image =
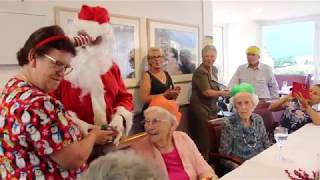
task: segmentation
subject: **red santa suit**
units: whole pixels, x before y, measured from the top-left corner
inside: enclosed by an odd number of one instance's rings
[[[106,105],[104,110],[106,113],[106,118],[108,122],[110,122],[113,114],[115,114],[120,107],[124,108],[129,111],[133,110],[132,98],[132,94],[128,92],[122,80],[120,70],[117,64],[113,63],[112,67],[105,74],[101,75],[101,81],[103,82],[104,90],[104,95],[103,97]],[[78,87],[74,87],[72,83],[67,80],[63,80],[60,84],[55,92],[56,98],[60,99],[66,109],[70,110],[76,113],[79,119],[83,120],[90,124],[99,124],[99,122],[94,123],[94,114],[92,106],[92,102],[90,94],[82,96],[81,95],[82,90]]]
[[[121,137],[124,130],[127,134],[132,125],[132,111],[133,109],[132,96],[127,90],[121,77],[120,69],[113,61],[111,54],[113,39],[112,29],[109,24],[109,15],[106,9],[101,7],[91,7],[84,5],[78,15],[79,20],[76,23],[77,32],[84,32],[94,40],[98,37],[102,37],[100,42],[87,46],[84,48],[78,48],[77,55],[71,62],[72,72],[66,76],[55,91],[54,94],[63,104],[66,109],[75,112],[78,118],[88,123],[97,125],[108,124],[117,128]],[[120,138],[119,135],[116,140]]]

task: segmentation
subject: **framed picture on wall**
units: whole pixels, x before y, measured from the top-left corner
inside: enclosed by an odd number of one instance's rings
[[[164,53],[165,58],[164,69],[169,72],[170,76],[171,74],[175,82],[186,82],[191,80],[192,74],[194,70],[199,64],[199,26],[178,23],[148,19],[147,18],[148,34],[148,47],[158,47],[162,49]]]
[[[112,27],[114,36],[114,42],[112,51],[114,60],[119,66],[123,78],[127,87],[137,87],[140,76],[140,59],[140,18],[120,15],[110,14],[110,23]],[[67,8],[61,7],[55,7],[55,23],[59,25],[64,29],[67,34],[74,34],[75,24],[74,26],[74,21],[77,15],[78,9]]]

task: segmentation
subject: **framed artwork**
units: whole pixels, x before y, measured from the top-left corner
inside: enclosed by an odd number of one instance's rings
[[[122,78],[123,78],[127,87],[134,87],[138,86],[138,82],[140,77],[140,45],[140,18],[136,17],[132,17],[120,15],[110,14],[110,23],[113,29],[114,38],[114,42],[112,51],[114,60],[118,65],[121,71]],[[55,7],[55,23],[59,25],[64,29],[67,34],[73,34],[74,28],[74,21],[77,15],[78,9],[59,7]]]
[[[164,53],[165,58],[164,68],[173,78],[174,82],[186,82],[191,81],[192,74],[194,70],[199,64],[200,55],[199,50],[199,36],[199,27],[194,25],[190,25],[170,22],[147,19],[148,33],[148,47],[158,47],[162,49]]]

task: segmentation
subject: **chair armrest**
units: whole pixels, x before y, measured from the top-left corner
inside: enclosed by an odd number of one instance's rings
[[[209,159],[225,159],[233,162],[234,163],[238,164],[236,165],[240,165],[245,161],[240,159],[240,158],[226,154],[220,153],[210,153],[209,155]]]

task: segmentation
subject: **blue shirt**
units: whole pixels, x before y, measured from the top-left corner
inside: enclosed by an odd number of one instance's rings
[[[265,127],[264,122],[261,116],[257,114],[253,113],[251,116],[252,123],[250,127],[245,127],[241,121],[239,114],[238,113],[233,116],[226,119],[225,124],[222,130],[220,139],[220,143],[219,152],[222,153],[227,154],[241,158],[243,160],[247,160],[254,156],[258,154],[271,145]]]
[[[228,86],[231,88],[235,85],[242,83],[248,83],[252,84],[255,88],[256,90],[256,94],[257,94],[259,98],[264,98],[268,99],[273,98],[279,98],[278,91],[279,89],[278,84],[275,78],[271,67],[267,65],[260,62],[256,68],[252,68],[250,67],[246,64],[239,66],[237,70],[230,81]]]

